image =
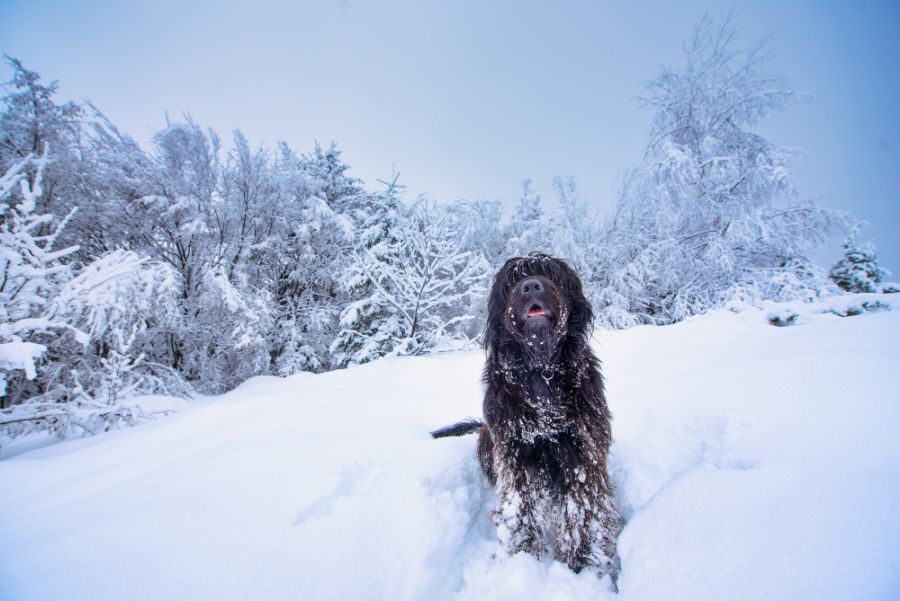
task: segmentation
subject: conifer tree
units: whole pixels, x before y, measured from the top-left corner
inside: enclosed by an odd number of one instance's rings
[[[340,318],[341,329],[329,348],[338,367],[352,363],[364,363],[390,353],[404,334],[401,321],[397,319],[396,310],[387,303],[375,279],[387,266],[402,260],[398,253],[398,239],[403,217],[400,196],[405,187],[397,183],[399,175],[395,175],[391,182],[383,182],[387,188],[382,192],[372,195],[369,205],[369,212],[362,220],[358,229],[353,257],[345,274],[345,289],[353,300],[343,309]]]
[[[830,277],[840,288],[848,292],[857,293],[872,293],[881,291],[881,283],[890,273],[878,265],[874,244],[870,242],[864,245],[858,245],[853,236],[848,236],[843,243],[844,256],[830,270]]]

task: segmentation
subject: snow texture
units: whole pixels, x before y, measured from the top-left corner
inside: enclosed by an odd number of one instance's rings
[[[627,523],[618,543],[621,562],[618,594],[588,569],[576,576],[560,563],[504,554],[489,516],[497,501],[479,472],[474,437],[432,440],[427,431],[480,412],[482,353],[472,352],[390,358],[325,374],[254,378],[227,394],[196,401],[175,416],[135,428],[43,447],[8,446],[0,471],[0,598],[10,601],[30,599],[415,599],[826,600],[897,599],[900,594],[900,406],[897,402],[900,314],[884,311],[847,319],[828,312],[806,314],[794,328],[771,327],[767,310],[721,311],[665,327],[646,326],[597,334],[596,349],[604,362],[615,439],[610,466]],[[165,397],[147,400],[164,409]]]

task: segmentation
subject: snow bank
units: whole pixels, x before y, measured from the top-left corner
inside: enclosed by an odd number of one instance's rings
[[[900,314],[883,312],[847,319],[828,314],[792,328],[770,327],[767,311],[721,312],[672,325],[598,334],[598,352],[604,362],[616,438],[611,465],[628,523],[619,541],[622,564],[618,596],[592,573],[573,574],[559,563],[503,554],[489,520],[495,498],[482,479],[474,453],[475,437],[431,441],[428,430],[480,412],[480,352],[391,359],[328,374],[254,378],[228,394],[194,403],[177,416],[131,429],[26,452],[0,464],[0,599],[41,599],[653,599],[896,599],[900,594],[900,404],[897,400]]]

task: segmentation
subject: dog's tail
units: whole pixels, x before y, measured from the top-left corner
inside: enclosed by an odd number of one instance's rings
[[[436,439],[446,437],[467,435],[477,431],[485,424],[481,420],[470,419],[468,420],[459,422],[450,426],[446,426],[431,432],[431,436]]]

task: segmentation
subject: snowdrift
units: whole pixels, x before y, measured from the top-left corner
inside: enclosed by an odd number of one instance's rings
[[[29,599],[554,599],[689,600],[792,599],[895,599],[900,597],[900,313],[883,312],[848,318],[820,314],[792,327],[772,327],[764,311],[720,312],[667,326],[597,334],[597,351],[604,362],[615,438],[611,468],[628,522],[620,539],[621,570],[618,595],[592,573],[572,574],[562,565],[524,555],[507,556],[498,544],[489,517],[495,499],[480,475],[474,453],[475,437],[435,441],[427,436],[430,429],[480,413],[480,352],[385,360],[328,374],[252,379],[228,394],[196,402],[173,417],[132,429],[25,452],[0,463],[0,598],[10,601]]]

